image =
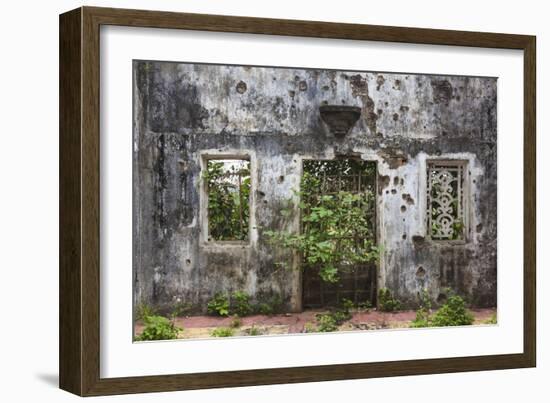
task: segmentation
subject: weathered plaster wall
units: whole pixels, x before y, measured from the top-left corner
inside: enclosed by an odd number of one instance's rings
[[[378,162],[378,237],[384,248],[379,271],[379,287],[388,287],[405,303],[414,305],[421,288],[427,288],[435,299],[443,297],[444,289],[449,286],[479,306],[496,305],[496,78],[483,78],[227,66],[135,61],[134,66],[134,263],[135,300],[165,308],[178,299],[203,307],[215,292],[241,289],[256,297],[278,293],[283,294],[290,309],[300,309],[300,277],[298,272],[279,269],[274,265],[289,251],[274,251],[261,235],[264,229],[297,228],[297,218],[283,219],[281,209],[299,183],[302,158],[333,158],[339,155],[351,155]],[[252,163],[251,245],[220,245],[205,242],[200,230],[205,210],[201,193],[200,168],[205,154],[249,155]],[[457,158],[469,161],[470,202],[468,242],[461,245],[435,243],[426,238],[425,208],[426,160],[431,158]],[[362,107],[361,118],[344,139],[336,139],[321,120],[318,107],[323,104],[342,104]]]

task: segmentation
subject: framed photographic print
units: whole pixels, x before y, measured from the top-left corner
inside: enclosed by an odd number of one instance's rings
[[[535,282],[535,40],[533,36],[83,7],[60,16],[60,387],[82,396],[530,367],[536,365]]]

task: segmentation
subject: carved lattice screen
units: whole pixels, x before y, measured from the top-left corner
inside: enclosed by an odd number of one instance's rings
[[[465,234],[465,176],[466,164],[461,161],[457,162],[440,161],[428,163],[427,172],[427,216],[428,232],[431,238],[435,240],[464,240]]]

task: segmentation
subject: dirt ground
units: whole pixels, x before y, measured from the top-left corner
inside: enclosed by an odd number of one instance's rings
[[[304,333],[308,327],[315,326],[316,322],[316,315],[328,311],[318,310],[309,310],[298,313],[291,313],[268,316],[264,315],[254,315],[241,318],[229,317],[199,316],[177,317],[175,321],[176,326],[184,329],[177,338],[205,338],[212,337],[211,333],[214,329],[222,327],[226,328],[230,327],[234,329],[234,336],[249,336],[252,327],[254,335],[264,335],[285,334]],[[400,328],[410,327],[410,322],[415,319],[416,311],[381,312],[374,310],[352,312],[352,318],[341,325],[338,331],[370,330]],[[475,318],[474,325],[482,325],[496,313],[496,308],[488,309],[470,309]],[[135,326],[135,334],[141,334],[144,324],[138,321]]]

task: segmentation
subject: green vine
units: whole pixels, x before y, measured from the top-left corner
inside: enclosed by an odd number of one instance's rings
[[[302,268],[306,270],[318,270],[321,279],[332,284],[338,282],[340,272],[346,270],[353,270],[356,265],[377,261],[381,250],[376,244],[372,222],[373,216],[367,212],[371,211],[370,207],[374,200],[373,191],[367,190],[357,193],[341,191],[330,194],[319,194],[321,182],[317,176],[305,171],[302,177],[300,191],[295,193],[299,199],[298,207],[302,222],[302,229],[300,233],[294,233],[282,231],[265,231],[272,243],[282,248],[289,249],[300,253],[303,260]],[[283,211],[283,215],[289,216],[293,211]],[[286,262],[277,262],[282,266]]]

